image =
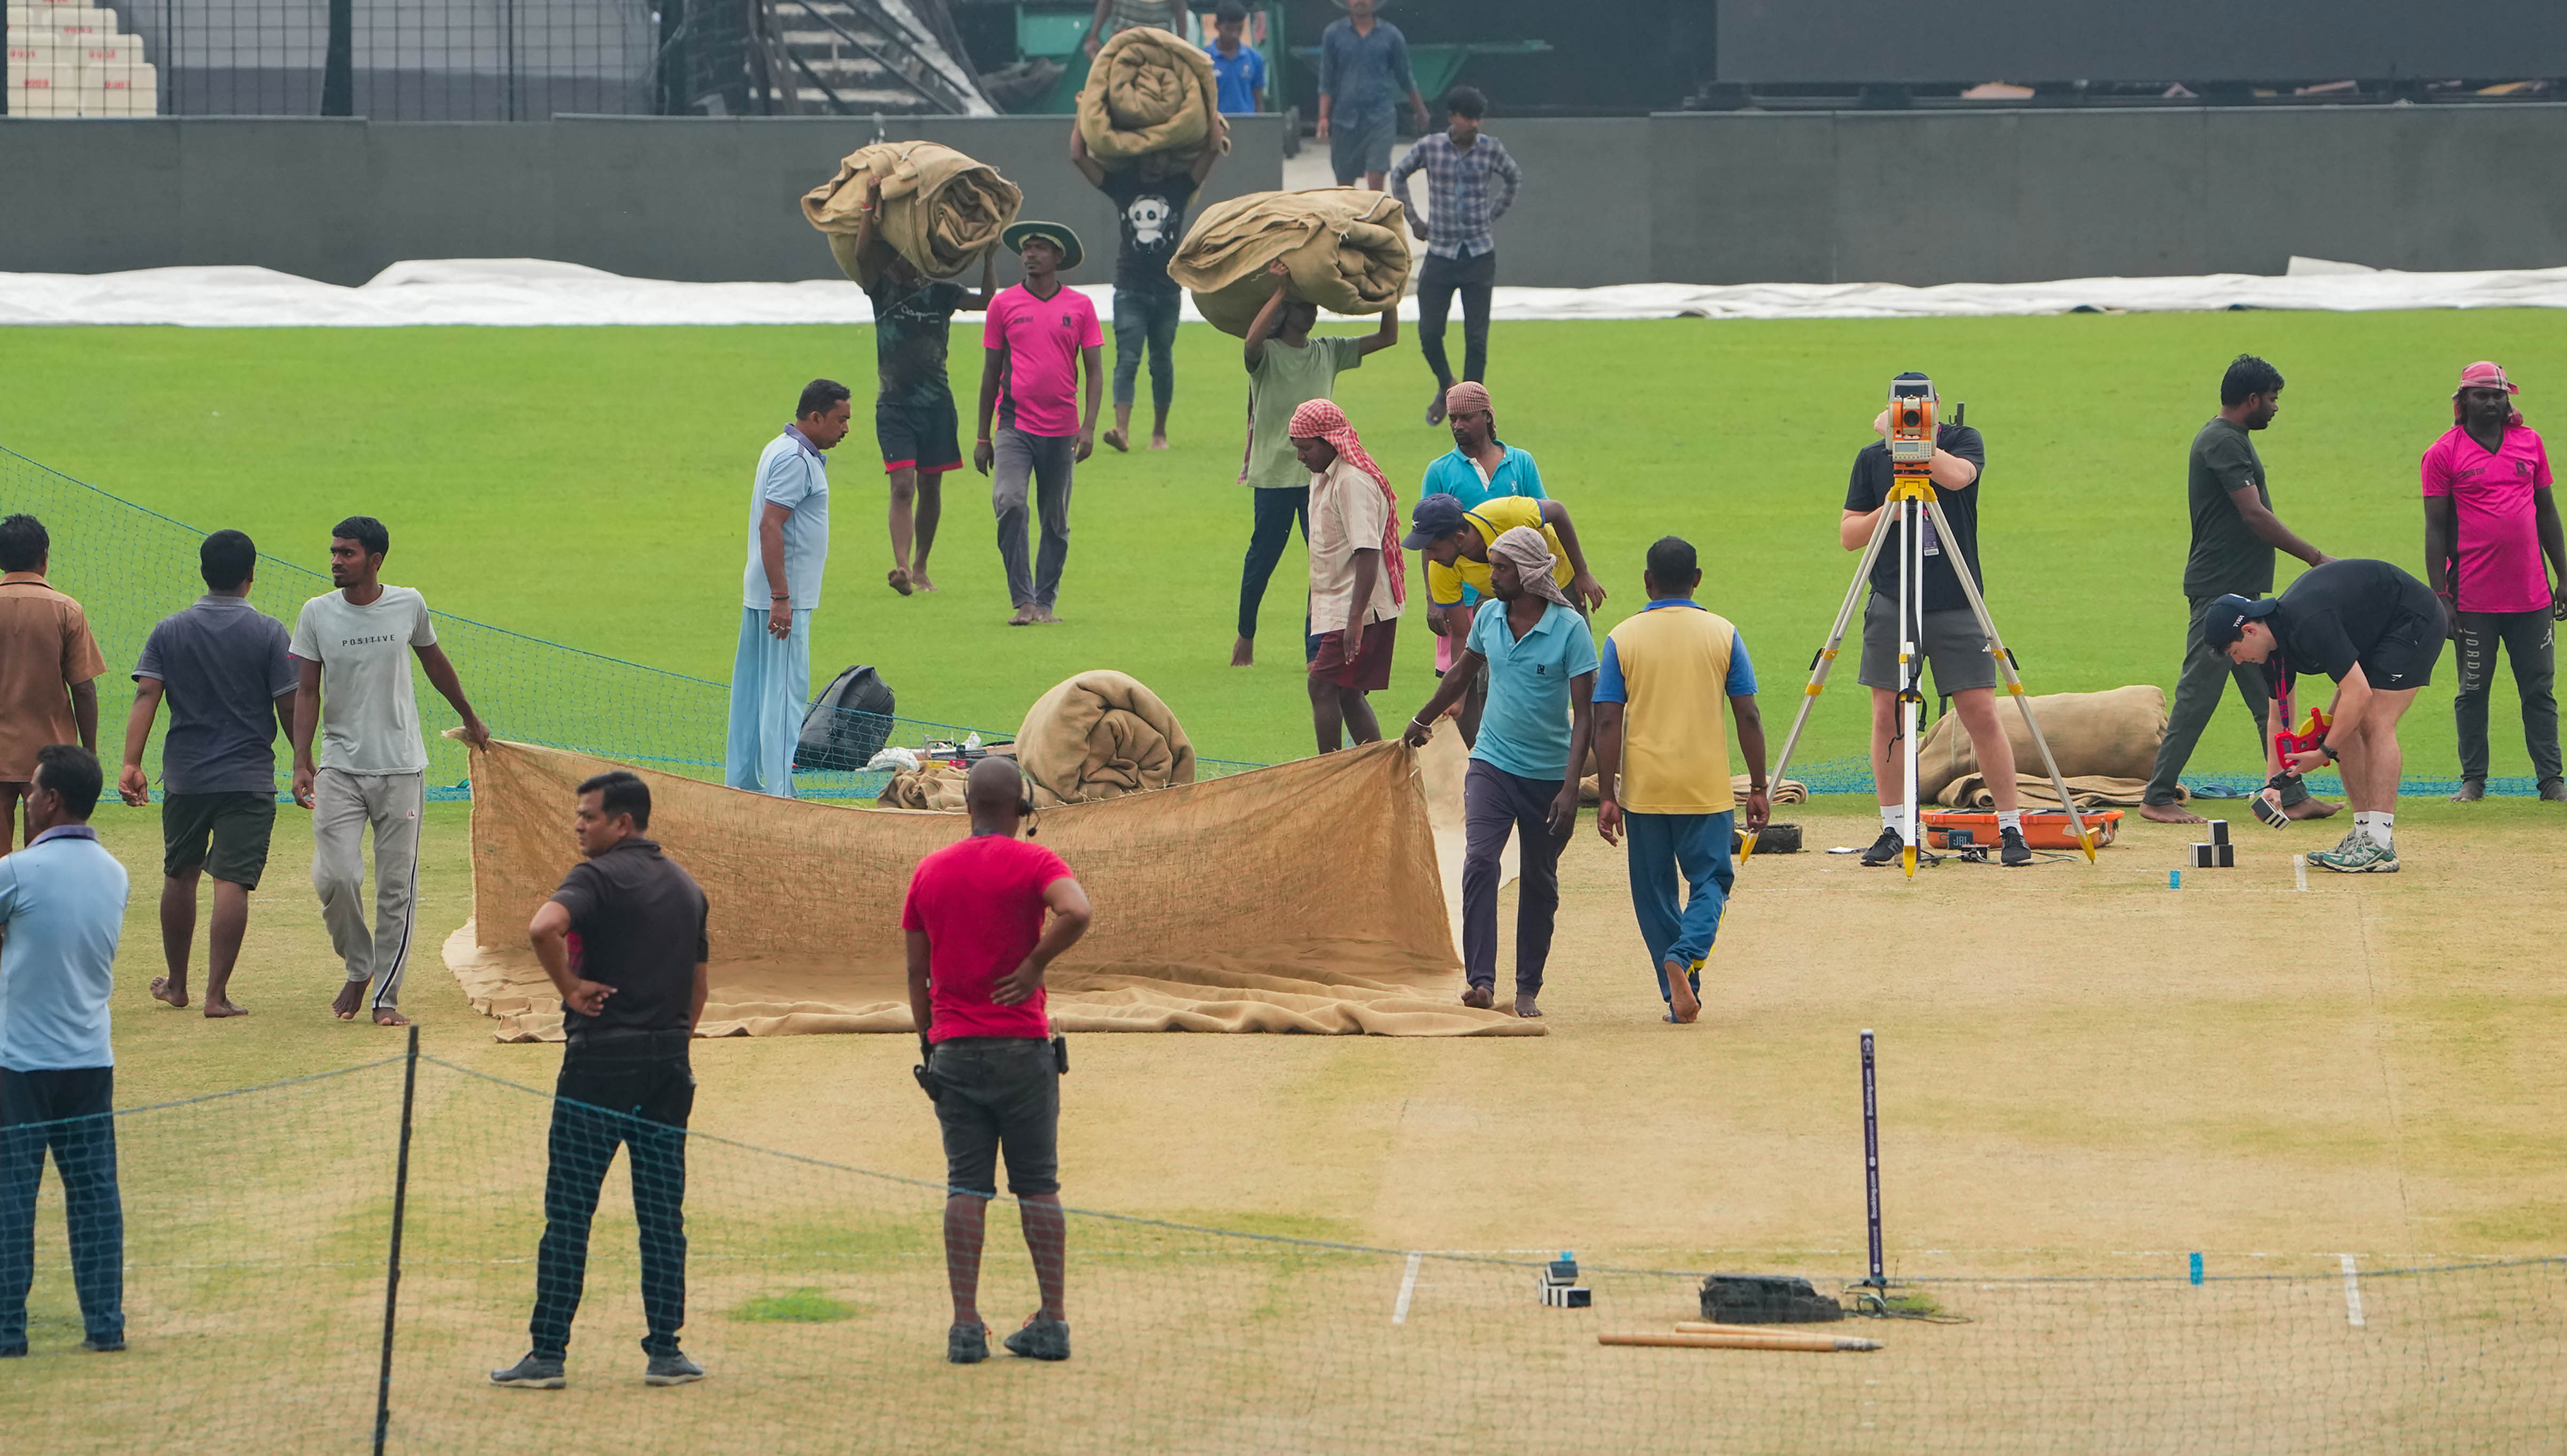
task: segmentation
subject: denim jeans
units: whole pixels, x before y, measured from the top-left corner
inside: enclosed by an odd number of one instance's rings
[[[1149,292],[1117,286],[1112,299],[1112,319],[1117,353],[1112,374],[1113,402],[1119,406],[1132,404],[1136,394],[1136,380],[1147,345],[1154,407],[1164,413],[1173,401],[1175,378],[1173,352],[1180,319],[1181,292],[1172,286],[1163,292]]]
[[[1455,383],[1444,346],[1446,323],[1455,292],[1460,293],[1463,311],[1464,365],[1461,380],[1484,381],[1496,261],[1494,249],[1474,256],[1447,259],[1429,252],[1419,272],[1417,290],[1419,313],[1418,331],[1422,355],[1443,388]]]
[[[1237,628],[1240,637],[1253,641],[1257,636],[1260,611],[1272,577],[1290,540],[1294,524],[1298,521],[1306,547],[1308,535],[1307,487],[1258,487],[1254,489],[1254,524],[1244,564]],[[1305,611],[1304,640],[1309,641]]]
[[[602,1184],[619,1145],[626,1146],[640,1249],[642,1293],[647,1331],[642,1347],[651,1354],[675,1353],[685,1316],[687,1242],[684,1221],[688,1123],[695,1092],[685,1029],[659,1032],[615,1032],[567,1044],[557,1083],[544,1197],[546,1225],[538,1250],[535,1305],[529,1328],[533,1353],[558,1360],[566,1351],[571,1324],[583,1294],[590,1231]]]

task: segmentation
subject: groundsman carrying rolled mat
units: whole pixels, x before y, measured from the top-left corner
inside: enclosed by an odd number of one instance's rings
[[[1048,691],[1029,711],[1015,738],[1015,754],[1038,807],[1108,799],[1135,792],[1194,782],[1196,755],[1177,718],[1151,690],[1123,673],[1100,670],[1082,673]]]
[[[874,235],[928,277],[945,278],[959,274],[999,243],[1001,231],[1018,215],[1021,191],[992,168],[953,148],[929,142],[911,141],[870,145],[844,157],[832,179],[802,196],[802,208],[812,225],[828,235],[831,249],[846,277],[869,286],[884,262],[880,255],[858,258],[852,255],[871,176],[883,178]]]
[[[1208,53],[1169,32],[1146,26],[1119,31],[1097,52],[1076,102],[1076,126],[1091,157],[1111,171],[1136,166],[1146,174],[1159,175],[1189,166],[1206,146],[1227,149],[1227,126],[1218,109],[1217,82]]]
[[[1404,207],[1389,195],[1358,188],[1330,188],[1305,191],[1250,193],[1209,207],[1200,214],[1169,264],[1170,277],[1192,292],[1199,313],[1226,333],[1242,337],[1280,281],[1267,271],[1269,262],[1284,259],[1297,295],[1328,311],[1344,315],[1378,314],[1397,305],[1406,288],[1411,263]]]

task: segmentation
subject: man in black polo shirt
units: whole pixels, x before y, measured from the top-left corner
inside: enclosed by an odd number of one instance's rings
[[[1978,486],[1986,457],[1981,434],[1968,426],[1939,423],[1929,471],[1954,539],[1943,542],[1929,517],[1924,525],[1922,611],[1914,639],[1931,669],[1934,685],[1962,721],[1993,798],[2000,831],[2002,865],[2029,864],[2033,854],[2023,838],[2012,744],[1998,718],[1995,701],[1996,665],[1953,566],[1955,554],[1983,592],[1976,540]],[[1894,520],[1871,569],[1857,681],[1872,690],[1871,759],[1883,829],[1859,861],[1869,867],[1901,862],[1905,764],[1899,748],[1898,591],[1904,546],[1904,528]],[[1859,451],[1852,471],[1841,524],[1841,544],[1851,552],[1867,546],[1895,478],[1886,440],[1890,421],[1885,408],[1873,422],[1874,440]],[[1923,381],[1926,376],[1908,372],[1900,381]]]
[[[2205,641],[2236,664],[2262,664],[2268,689],[2276,699],[2287,693],[2297,672],[2320,672],[2339,683],[2323,747],[2282,758],[2275,746],[2267,758],[2279,778],[2338,761],[2355,814],[2354,827],[2334,849],[2309,853],[2309,863],[2339,872],[2395,872],[2394,811],[2404,761],[2396,728],[2442,653],[2444,622],[2439,601],[2424,582],[2385,561],[2342,558],[2311,568],[2277,598],[2221,597],[2211,604],[2203,625]],[[2268,730],[2278,734],[2286,726],[2277,701],[2268,710]],[[2279,785],[2264,790],[2268,801],[2279,807]]]
[[[684,1321],[686,1241],[683,1212],[687,1125],[696,1089],[687,1049],[708,995],[707,901],[693,878],[646,837],[651,808],[648,786],[633,773],[617,769],[581,783],[575,830],[585,856],[531,921],[529,941],[562,997],[567,1041],[551,1123],[545,1199],[546,1228],[539,1247],[530,1352],[512,1367],[490,1372],[494,1385],[561,1389],[569,1329],[582,1295],[589,1231],[604,1178],[620,1142],[629,1147],[646,1320],[646,1384],[671,1386],[703,1378],[704,1369],[680,1352],[677,1333]]]

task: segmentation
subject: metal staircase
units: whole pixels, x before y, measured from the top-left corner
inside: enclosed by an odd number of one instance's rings
[[[752,0],[758,29],[751,66],[763,73],[761,90],[778,113],[806,115],[994,115],[997,111],[983,92],[941,0]]]

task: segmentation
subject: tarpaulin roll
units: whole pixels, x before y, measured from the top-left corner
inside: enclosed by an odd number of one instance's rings
[[[929,142],[911,141],[870,145],[843,158],[834,177],[801,198],[806,219],[827,235],[842,272],[859,283],[869,283],[884,263],[880,256],[856,257],[853,249],[870,176],[883,178],[875,232],[878,243],[899,253],[923,274],[940,279],[959,274],[999,243],[1001,231],[1015,219],[1021,203],[1021,191],[992,168],[953,148]]]
[[[1169,264],[1170,277],[1191,291],[1198,311],[1223,331],[1242,338],[1280,282],[1266,270],[1278,258],[1286,263],[1295,293],[1325,310],[1344,315],[1377,314],[1398,305],[1407,285],[1411,260],[1405,209],[1389,195],[1358,188],[1328,188],[1305,191],[1250,193],[1203,209]]]
[[[1076,126],[1091,157],[1110,170],[1134,166],[1151,175],[1184,168],[1208,147],[1227,147],[1227,126],[1218,110],[1217,81],[1207,53],[1164,29],[1137,27],[1118,32],[1100,48],[1076,101]]]

